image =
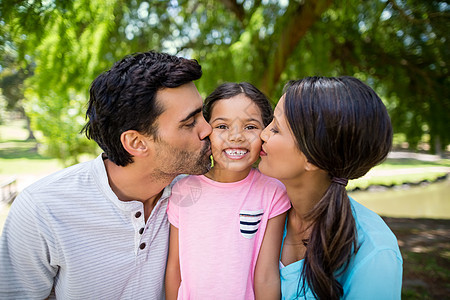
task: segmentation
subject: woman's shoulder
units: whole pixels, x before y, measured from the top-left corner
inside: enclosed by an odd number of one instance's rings
[[[370,251],[391,250],[399,252],[398,242],[394,234],[381,217],[377,214],[351,198],[350,197],[351,206],[352,204],[353,214],[355,219],[359,245],[361,250]]]
[[[355,256],[350,260],[348,265],[344,272],[339,275],[339,280],[343,287],[345,297],[349,299],[361,299],[370,295],[378,299],[399,299],[401,287],[402,265],[403,262],[396,237],[379,215],[354,200],[350,198],[357,231],[358,247]]]

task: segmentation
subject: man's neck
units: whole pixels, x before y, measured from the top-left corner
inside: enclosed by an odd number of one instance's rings
[[[146,168],[140,168],[140,166],[134,163],[128,165],[124,167],[115,164],[107,159],[104,162],[108,178],[109,185],[120,201],[139,201],[143,203],[145,220],[147,220],[157,202],[160,198],[165,187],[170,184],[173,178],[166,178],[165,180],[153,178],[151,171]]]

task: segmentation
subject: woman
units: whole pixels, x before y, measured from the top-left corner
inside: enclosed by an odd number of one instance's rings
[[[379,216],[348,197],[345,187],[349,179],[359,178],[386,158],[392,143],[392,127],[385,106],[372,89],[355,78],[349,77],[331,78],[311,77],[289,83],[275,110],[274,119],[261,134],[263,143],[261,154],[260,171],[269,176],[277,178],[285,184],[292,206],[288,213],[280,258],[280,272],[283,299],[311,298],[326,299],[400,299],[402,278],[402,259],[395,236]]]

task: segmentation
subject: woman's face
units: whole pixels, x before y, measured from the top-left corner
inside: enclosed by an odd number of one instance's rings
[[[298,148],[295,139],[285,116],[284,107],[285,96],[283,95],[275,108],[273,121],[265,128],[261,134],[261,138],[263,141],[262,150],[260,154],[261,158],[259,165],[260,171],[264,174],[278,179],[282,182],[297,178],[303,173],[307,161],[305,156]]]

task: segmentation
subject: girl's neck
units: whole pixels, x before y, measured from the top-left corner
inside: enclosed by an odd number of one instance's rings
[[[244,170],[240,171],[235,171],[227,169],[221,168],[215,166],[207,173],[204,175],[208,178],[212,180],[217,182],[228,183],[240,181],[246,178],[250,172],[251,170],[251,166]]]

